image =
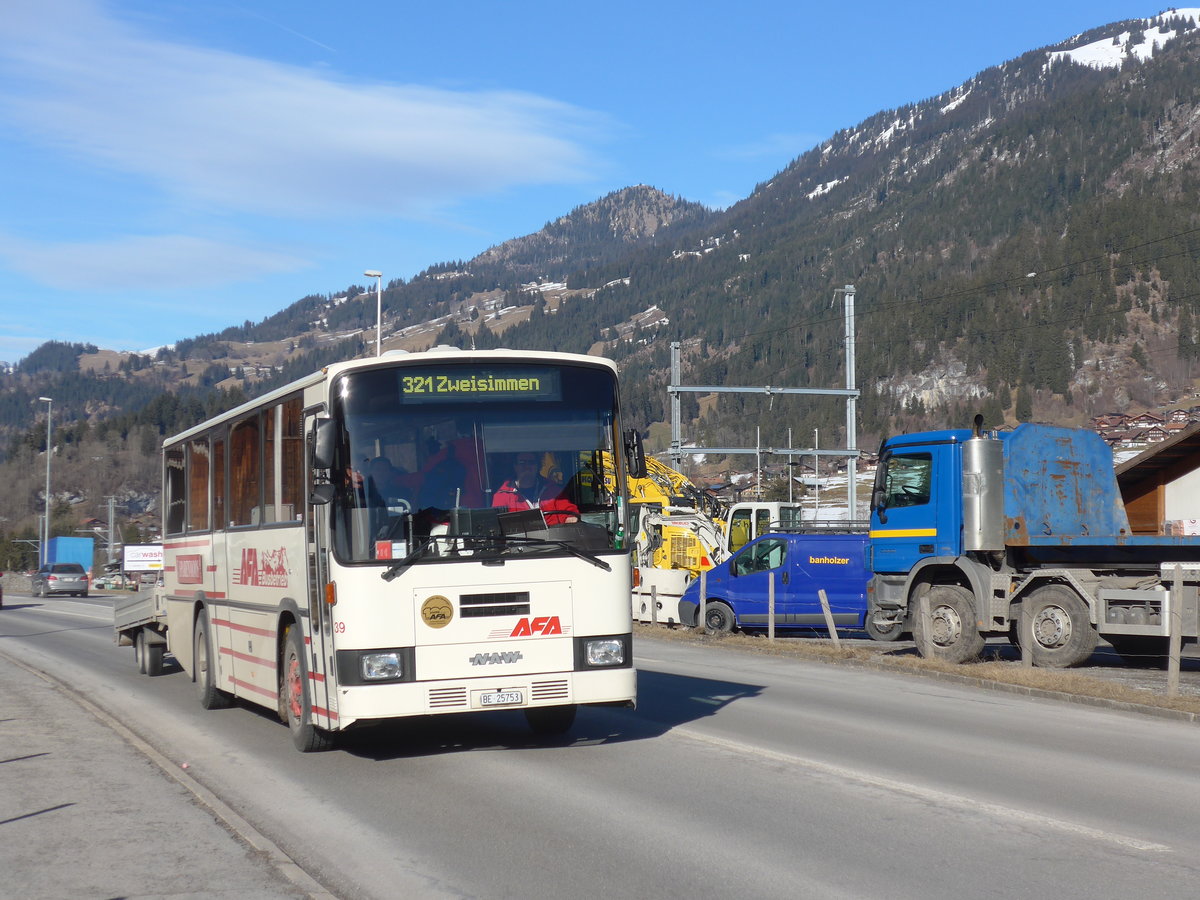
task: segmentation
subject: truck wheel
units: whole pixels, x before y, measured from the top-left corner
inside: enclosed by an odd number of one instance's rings
[[[1019,634],[1022,653],[1031,652],[1034,666],[1061,668],[1077,666],[1089,658],[1097,646],[1098,636],[1089,619],[1088,608],[1081,598],[1068,586],[1059,584],[1048,584],[1035,589],[1023,601],[1029,608],[1021,614],[1030,616],[1028,629],[1022,617]]]
[[[890,642],[898,640],[904,631],[904,623],[900,621],[889,622],[885,624],[878,623],[874,620],[872,611],[868,610],[864,622],[864,629],[871,639],[882,642]]]
[[[935,585],[927,592],[928,608],[917,613],[913,626],[913,639],[922,657],[958,664],[977,658],[983,649],[984,639],[977,629],[973,598],[968,590],[958,585]]]
[[[212,644],[207,611],[202,610],[197,618],[194,630],[193,654],[193,677],[202,708],[210,710],[228,707],[232,701],[231,696],[217,687],[216,661],[212,649]]]
[[[562,706],[540,707],[525,708],[524,712],[528,725],[535,734],[542,735],[561,735],[570,729],[575,721],[577,708],[574,704]]]
[[[140,674],[147,674],[145,650],[146,649],[144,631],[143,629],[139,629],[136,634],[134,640],[134,652],[137,669]]]
[[[298,628],[292,624],[285,630],[282,673],[280,681],[280,706],[290,731],[294,746],[301,752],[310,752],[327,750],[333,745],[333,739],[330,733],[312,723],[311,689],[301,636]]]
[[[705,607],[705,615],[704,628],[705,632],[717,634],[730,633],[734,630],[736,623],[734,613],[730,606],[720,601],[707,600]]]

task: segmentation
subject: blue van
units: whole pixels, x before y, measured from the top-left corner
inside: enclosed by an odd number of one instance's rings
[[[881,633],[867,621],[867,584],[871,574],[867,562],[867,534],[825,533],[799,534],[769,533],[758,538],[706,574],[706,629],[715,632],[728,632],[737,629],[764,629],[768,627],[768,592],[772,575],[775,581],[775,628],[828,629],[817,592],[824,589],[836,627],[866,631],[877,640],[892,640],[899,636],[899,626],[891,626],[895,633]],[[695,626],[699,603],[700,578],[689,583],[679,603],[680,622]]]

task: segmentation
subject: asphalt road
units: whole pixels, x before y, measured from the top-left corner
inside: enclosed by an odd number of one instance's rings
[[[1194,725],[897,675],[650,639],[638,643],[639,709],[584,709],[566,739],[548,743],[532,739],[519,713],[424,718],[349,735],[339,751],[298,755],[276,718],[248,707],[201,711],[185,676],[173,669],[153,680],[135,674],[131,649],[115,647],[102,619],[107,599],[33,601],[9,596],[0,617],[0,649],[69,679],[90,701],[115,713],[172,764],[180,765],[335,895],[345,897],[719,897],[944,898],[1053,895],[1059,900],[1135,895],[1141,898],[1189,896],[1200,881],[1200,842],[1193,799],[1200,795],[1200,733]]]

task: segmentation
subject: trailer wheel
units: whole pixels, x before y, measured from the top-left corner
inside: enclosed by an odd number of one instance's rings
[[[154,677],[161,675],[163,671],[163,667],[164,649],[163,645],[146,641],[143,653],[143,657],[145,668],[145,673],[147,676]]]
[[[1076,666],[1088,659],[1097,646],[1098,636],[1090,621],[1087,605],[1070,587],[1060,584],[1048,584],[1034,589],[1023,602],[1029,609],[1023,613],[1019,633],[1022,653],[1031,652],[1034,665],[1042,667],[1064,668]],[[1025,624],[1024,615],[1029,617],[1029,626]]]
[[[201,610],[195,623],[193,649],[193,676],[201,706],[205,709],[212,710],[230,706],[232,701],[231,696],[217,687],[215,657],[213,653],[207,610]]]
[[[708,600],[705,605],[705,615],[704,628],[705,632],[717,634],[730,633],[735,629],[736,621],[732,608],[725,603],[720,601]]]
[[[524,712],[527,723],[534,733],[540,735],[561,735],[570,729],[574,723],[577,709],[576,705],[525,708]]]
[[[984,646],[984,638],[978,631],[973,598],[968,590],[958,585],[934,585],[928,590],[927,605],[923,603],[913,622],[913,637],[920,656],[957,664],[973,660],[979,656]]]
[[[333,745],[333,739],[329,732],[312,723],[311,689],[301,635],[293,624],[285,629],[282,673],[280,681],[280,707],[283,712],[295,747],[302,752],[311,752],[327,750]]]
[[[147,674],[147,670],[146,657],[145,653],[146,649],[145,638],[143,629],[139,629],[136,634],[134,640],[134,652],[137,669],[140,674]]]

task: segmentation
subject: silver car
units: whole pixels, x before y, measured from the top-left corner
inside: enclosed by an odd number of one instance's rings
[[[70,594],[81,597],[88,597],[88,575],[80,563],[53,563],[41,567],[32,578],[32,591],[36,597],[44,597],[56,594]]]

